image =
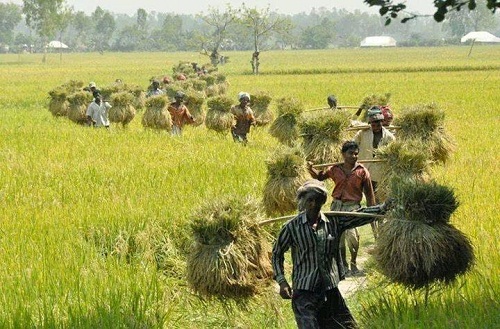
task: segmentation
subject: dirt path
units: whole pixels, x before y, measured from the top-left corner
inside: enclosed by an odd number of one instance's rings
[[[357,261],[358,266],[360,269],[360,273],[355,276],[351,276],[347,277],[339,283],[339,289],[341,293],[344,298],[348,297],[359,289],[366,287],[367,280],[364,271],[364,267],[363,265],[367,258],[366,256],[362,257],[358,256]]]

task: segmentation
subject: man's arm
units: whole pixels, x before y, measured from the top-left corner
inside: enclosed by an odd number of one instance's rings
[[[290,245],[290,241],[291,237],[286,226],[284,226],[280,232],[276,241],[273,248],[272,255],[272,265],[274,276],[275,281],[279,284],[280,288],[280,296],[285,299],[290,299],[292,296],[292,290],[286,280],[284,270],[284,256],[285,252],[289,249]]]

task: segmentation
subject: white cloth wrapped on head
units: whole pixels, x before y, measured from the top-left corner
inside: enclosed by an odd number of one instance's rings
[[[240,92],[238,95],[238,100],[240,101],[243,99],[241,98],[247,97],[249,101],[250,99],[250,94],[246,92]]]

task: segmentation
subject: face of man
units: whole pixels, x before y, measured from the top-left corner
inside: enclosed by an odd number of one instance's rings
[[[305,210],[307,214],[316,215],[320,211],[322,206],[324,202],[325,201],[323,196],[317,193],[313,192],[309,192],[304,196],[304,200]]]
[[[240,104],[243,106],[246,106],[249,102],[249,98],[245,96],[246,97],[242,97],[240,100]]]
[[[377,133],[381,131],[382,129],[382,121],[380,120],[373,120],[369,122],[371,123],[370,124],[372,132]]]
[[[357,161],[358,160],[358,156],[359,150],[357,149],[352,148],[343,153],[342,154],[345,163],[346,163],[350,165],[354,165]]]

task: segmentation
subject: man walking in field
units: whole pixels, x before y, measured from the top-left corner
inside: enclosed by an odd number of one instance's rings
[[[331,206],[331,211],[352,211],[360,208],[363,195],[365,195],[367,206],[371,206],[375,205],[375,198],[370,174],[366,168],[357,162],[359,150],[358,144],[354,141],[347,141],[342,146],[341,152],[344,162],[339,164],[333,165],[322,171],[318,171],[309,163],[308,170],[313,178],[322,181],[331,178],[335,184],[332,194],[333,200]],[[357,256],[359,249],[359,235],[356,228],[350,228],[345,230],[344,234],[340,238],[340,246],[341,264],[346,274],[355,274],[359,272],[357,265]],[[346,256],[346,242],[351,255],[350,263],[347,262]]]
[[[182,135],[182,129],[185,123],[194,123],[194,118],[190,113],[188,109],[183,102],[185,95],[182,91],[177,91],[175,95],[175,102],[173,102],[169,105],[168,110],[172,118],[172,135],[178,135],[178,136]]]
[[[370,129],[358,131],[354,138],[354,140],[359,144],[359,160],[373,160],[375,157],[375,150],[380,147],[384,146],[395,140],[395,136],[387,129],[383,126],[384,116],[381,109],[376,105],[368,110],[368,120],[370,125]],[[375,193],[376,202],[380,202],[377,192],[378,183],[382,180],[386,164],[381,162],[376,163],[366,163],[365,167],[370,172],[373,189]],[[378,235],[378,222],[374,221],[372,225],[373,234],[376,239]]]
[[[89,126],[109,128],[110,123],[109,122],[108,115],[111,105],[107,102],[102,101],[102,96],[98,91],[94,91],[93,95],[94,99],[92,103],[88,107],[86,112],[87,118],[87,123]]]
[[[292,299],[292,306],[298,328],[316,329],[323,328],[357,328],[356,323],[338,288],[338,284],[344,277],[339,252],[339,238],[345,230],[351,229],[369,223],[374,218],[346,217],[327,217],[321,211],[322,205],[326,202],[328,193],[323,183],[314,179],[308,181],[297,190],[297,196],[300,212],[296,217],[284,224],[273,247],[272,256],[272,263],[275,281],[280,285],[280,296],[284,299]],[[292,289],[287,281],[284,270],[284,255],[290,247],[293,266],[292,275]]]
[[[233,140],[237,142],[241,142],[245,144],[248,142],[247,137],[251,126],[255,126],[256,120],[253,112],[249,105],[250,99],[250,94],[244,92],[240,92],[238,96],[239,104],[232,106],[230,112],[234,115],[235,123],[231,129]]]

